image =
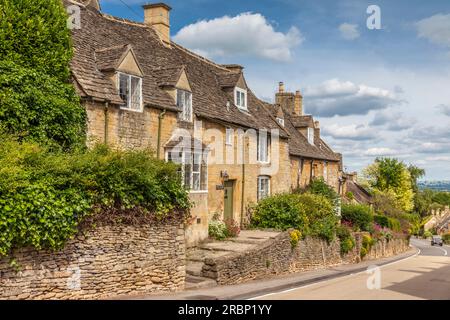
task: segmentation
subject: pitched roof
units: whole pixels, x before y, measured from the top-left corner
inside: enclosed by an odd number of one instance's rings
[[[373,202],[373,198],[367,190],[357,183],[351,180],[347,180],[346,182],[347,186],[347,191],[352,193],[354,198],[358,203],[363,204],[370,204]]]
[[[306,127],[310,127],[314,126],[314,121],[312,116],[310,115],[304,115],[300,116],[296,115],[290,115],[290,118],[293,125],[297,128]]]
[[[241,73],[233,72],[225,72],[217,75],[217,77],[219,84],[222,88],[235,87],[239,80],[241,76]]]
[[[177,67],[174,67],[155,69],[154,72],[155,77],[157,80],[158,85],[162,87],[166,86],[170,86],[173,87],[177,84],[184,69],[184,66],[175,66]]]
[[[126,44],[130,45],[143,71],[143,100],[145,105],[172,110],[179,110],[173,99],[160,85],[167,83],[172,84],[178,70],[183,66],[189,80],[193,95],[193,111],[197,116],[255,129],[281,129],[273,117],[251,90],[248,89],[248,112],[242,111],[235,106],[233,93],[223,89],[222,84],[228,81],[239,81],[240,73],[228,69],[196,54],[172,42],[170,48],[163,45],[160,39],[153,28],[144,24],[112,17],[101,13],[91,7],[81,7],[82,28],[72,30],[75,53],[71,65],[74,77],[80,85],[87,97],[109,100],[113,103],[122,103],[114,84],[100,69],[110,64],[103,61],[97,63],[95,57],[96,53],[99,49],[120,47]],[[115,58],[119,54],[112,49],[108,53]],[[282,129],[279,136],[288,137],[287,133]]]
[[[310,144],[305,136],[296,129],[298,128],[305,127],[314,125],[314,120],[311,115],[299,116],[293,115],[286,111],[284,111],[284,127],[289,135],[289,146],[290,154],[292,155],[306,158],[317,159],[332,161],[341,161],[341,156],[333,151],[321,138],[315,137],[314,145]],[[275,104],[276,105],[269,105],[267,109],[271,110],[272,114],[278,116],[280,110],[280,106]]]
[[[117,70],[124,59],[130,51],[134,56],[134,53],[131,45],[125,44],[126,45],[121,45],[105,48],[95,50],[95,57],[97,66],[100,71],[104,71]],[[140,68],[138,61],[137,63],[139,68]]]

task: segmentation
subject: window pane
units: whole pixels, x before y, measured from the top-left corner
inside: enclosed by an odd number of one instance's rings
[[[186,121],[190,121],[192,118],[192,94],[188,92],[186,92]]]
[[[193,167],[193,171],[196,172],[200,172],[201,158],[201,154],[199,153],[195,153],[194,156]]]
[[[200,173],[193,173],[193,186],[192,190],[196,191],[200,190]]]
[[[182,90],[177,90],[177,107],[178,105],[181,109],[183,106],[181,102],[183,93],[183,91]]]
[[[125,103],[125,107],[128,107],[129,105],[129,77],[128,75],[120,74],[119,77],[119,94],[121,98],[124,102]]]
[[[141,108],[141,89],[140,82],[141,84],[141,79],[136,77],[131,77],[131,94],[132,92],[131,99],[131,103],[130,108],[133,110],[140,110]]]

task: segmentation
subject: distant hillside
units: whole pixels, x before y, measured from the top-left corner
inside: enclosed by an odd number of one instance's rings
[[[440,191],[446,191],[450,192],[450,181],[420,181],[418,184],[420,189],[422,190],[425,189],[430,189]]]

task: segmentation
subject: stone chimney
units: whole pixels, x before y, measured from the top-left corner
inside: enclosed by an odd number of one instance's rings
[[[281,105],[284,110],[292,114],[294,112],[295,106],[295,97],[293,93],[285,92],[285,87],[283,82],[279,82],[279,89],[275,96],[275,103]]]
[[[144,11],[144,23],[153,27],[160,38],[166,45],[170,46],[170,13],[171,7],[163,3],[158,3],[154,4],[149,4],[143,5]]]
[[[314,124],[314,137],[316,141],[319,141],[321,136],[320,135],[321,130],[320,129],[320,123],[319,121],[315,121]]]
[[[298,89],[295,94],[295,107],[294,111],[296,115],[301,116],[303,115],[303,97]]]

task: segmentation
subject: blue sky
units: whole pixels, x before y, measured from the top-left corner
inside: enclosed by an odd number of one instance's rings
[[[335,150],[343,153],[347,171],[360,170],[379,156],[395,156],[408,163],[414,163],[426,169],[428,180],[450,180],[450,0],[384,0],[369,1],[359,0],[299,0],[257,1],[171,0],[166,3],[171,6],[171,33],[175,41],[220,63],[236,63],[244,65],[247,82],[257,95],[266,100],[272,100],[279,81],[284,81],[288,90],[301,89],[304,96],[306,113],[311,113],[320,120],[324,138]],[[137,21],[143,21],[143,10],[140,6],[147,1],[123,0],[132,10],[118,0],[102,0],[103,12]],[[381,30],[369,30],[366,26],[367,15],[366,10],[369,5],[378,5],[381,10]]]

